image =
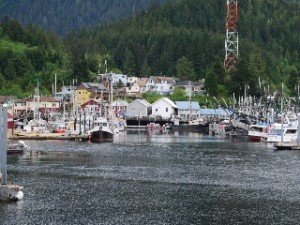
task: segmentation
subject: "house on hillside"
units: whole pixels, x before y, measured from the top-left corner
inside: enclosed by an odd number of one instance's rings
[[[73,101],[74,97],[75,90],[78,88],[75,86],[70,85],[66,85],[61,88],[62,91],[60,92],[54,93],[53,96],[55,99],[55,100],[60,101],[70,102]]]
[[[127,80],[127,86],[129,86],[133,84],[135,82],[140,80],[142,78],[136,77],[128,77]]]
[[[129,103],[129,104],[127,108],[126,116],[130,117],[135,116],[140,117],[149,116],[151,113],[151,104],[147,101],[143,99],[135,99],[133,102]]]
[[[121,74],[117,74],[110,72],[112,73],[100,74],[99,74],[101,81],[101,82],[104,86],[107,89],[105,90],[110,90],[111,84],[114,87],[123,87],[127,86],[128,81],[127,76],[128,75]]]
[[[151,106],[152,106],[152,115],[158,117],[156,116],[160,116],[164,119],[168,119],[175,115],[177,115],[177,107],[175,103],[173,101],[166,97],[163,97],[154,102]]]
[[[140,80],[136,80],[127,87],[126,88],[126,96],[129,97],[141,98],[141,94],[145,92],[146,87],[146,83],[148,80],[148,78],[141,78]]]
[[[204,84],[204,80],[200,80],[202,81],[195,81],[197,82],[189,81],[181,81],[175,84],[173,91],[176,88],[180,88],[184,90],[185,91],[187,96],[193,96],[199,94],[206,94],[206,92]]]
[[[40,113],[40,116],[50,115],[51,116],[59,112],[61,108],[61,102],[54,99],[54,97],[42,96],[41,96],[37,102],[36,99],[32,98],[26,99],[25,102],[25,106],[24,108],[24,103],[22,100],[19,104],[19,102],[16,102],[15,107],[15,113],[19,114],[27,115],[28,113],[32,113],[35,111]],[[19,108],[23,107],[22,108],[22,109]]]
[[[175,79],[171,77],[166,77],[150,76],[146,84],[146,91],[150,92],[153,91],[158,93],[163,96],[168,96],[173,92],[174,86],[176,83]]]
[[[198,102],[194,101],[176,101],[175,103],[177,107],[178,111],[178,116],[183,119],[186,120],[194,119],[198,119],[200,116],[200,106]]]
[[[108,100],[109,98],[110,92],[106,90],[105,89],[103,85],[104,84],[95,83],[83,82],[77,87],[75,91],[74,104],[78,106],[80,106],[87,102],[91,99],[97,99],[101,98],[104,100]]]

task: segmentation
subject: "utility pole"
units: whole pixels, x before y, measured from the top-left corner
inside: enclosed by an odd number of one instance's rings
[[[230,71],[234,68],[239,56],[238,41],[238,18],[239,20],[238,0],[227,0],[227,7],[226,26],[226,30],[225,49],[225,53],[224,66],[226,71]]]

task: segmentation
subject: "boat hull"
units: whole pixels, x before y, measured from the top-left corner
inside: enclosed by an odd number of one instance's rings
[[[207,133],[208,135],[209,131],[209,124],[207,123],[208,124],[203,124],[191,125],[187,124],[177,125],[171,125],[170,128],[171,130],[176,131],[190,132],[201,133]]]
[[[109,142],[113,141],[114,134],[107,131],[99,130],[98,131],[94,131],[91,133],[89,138],[90,142],[98,143],[105,142]]]
[[[22,191],[21,192],[22,187],[15,185],[0,185],[0,200],[3,201],[15,201],[22,200],[24,195]]]

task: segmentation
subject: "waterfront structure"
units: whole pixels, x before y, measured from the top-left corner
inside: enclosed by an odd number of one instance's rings
[[[22,100],[15,101],[13,107],[13,114],[17,117],[28,117],[28,115],[33,113],[34,111],[35,113],[37,118],[40,114],[43,115],[50,114],[55,114],[59,112],[61,107],[61,102],[56,100],[52,97],[48,96],[42,96],[44,97],[39,97],[38,101],[34,98],[29,98]]]
[[[114,114],[114,116],[120,118],[120,117],[124,117],[125,113],[126,115],[127,108],[129,104],[127,101],[123,100],[117,100],[113,101],[110,105],[111,109]]]
[[[8,185],[7,168],[7,151],[8,147],[7,128],[7,105],[5,104],[0,107],[0,161],[0,182],[1,180],[0,189],[0,200],[5,201],[15,201],[20,200],[22,199],[24,195],[22,191],[23,187],[17,185],[9,184]]]
[[[198,119],[200,116],[200,106],[198,102],[194,101],[175,101],[176,107],[177,105],[178,112],[178,116],[183,119],[185,120]]]
[[[229,71],[233,69],[234,68],[239,56],[238,39],[238,21],[239,17],[238,0],[227,0],[227,7],[226,26],[226,30],[225,49],[225,53],[224,66],[227,71]]]
[[[177,107],[175,103],[173,101],[166,97],[163,97],[154,102],[151,106],[152,106],[152,115],[158,117],[156,116],[160,116],[163,119],[168,119],[175,115],[177,115]]]
[[[225,118],[230,116],[230,112],[229,112],[226,110],[218,108],[216,109],[212,109],[200,108],[200,113],[201,117],[210,117]]]
[[[141,117],[145,117],[150,115],[151,113],[151,104],[147,101],[143,99],[136,99],[128,105],[127,108],[126,116],[133,117],[131,116]]]

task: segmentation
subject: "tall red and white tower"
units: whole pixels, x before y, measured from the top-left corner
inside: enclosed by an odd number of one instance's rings
[[[238,0],[227,0],[227,6],[226,27],[226,32],[225,49],[225,53],[224,66],[227,71],[229,71],[234,68],[239,56],[238,47],[238,23],[239,15],[238,4]]]

